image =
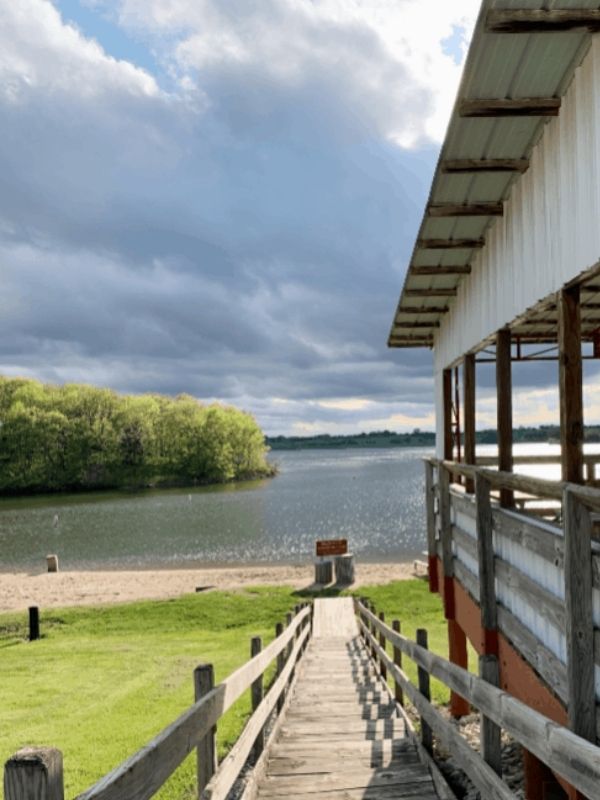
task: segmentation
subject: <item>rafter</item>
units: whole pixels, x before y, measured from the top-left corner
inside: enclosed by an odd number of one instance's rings
[[[446,314],[449,310],[449,306],[406,306],[398,309],[398,313],[405,314]]]
[[[550,32],[583,31],[595,32],[600,31],[600,11],[595,9],[534,10],[530,9],[502,9],[489,11],[486,20],[486,31],[494,33],[543,33]]]
[[[455,297],[457,293],[457,289],[455,288],[437,289],[408,289],[404,291],[404,297]]]
[[[486,242],[483,238],[473,239],[460,238],[462,239],[419,239],[417,243],[418,247],[425,249],[473,249],[482,248]]]
[[[465,204],[441,203],[433,203],[428,206],[427,211],[428,216],[434,218],[457,217],[480,216],[502,216],[504,211],[503,203],[499,202],[481,202],[477,203]]]
[[[441,172],[445,174],[464,174],[484,172],[517,173],[524,173],[529,167],[529,159],[447,159],[441,163]]]
[[[425,329],[438,328],[440,327],[440,323],[436,321],[432,321],[430,322],[395,322],[393,327],[396,329]]]
[[[463,100],[459,108],[459,115],[464,118],[474,117],[553,116],[558,116],[561,105],[561,99],[553,97],[537,98],[499,99],[494,98],[486,99]]]
[[[434,276],[463,275],[471,274],[471,265],[463,265],[443,266],[413,266],[410,271],[412,276]]]

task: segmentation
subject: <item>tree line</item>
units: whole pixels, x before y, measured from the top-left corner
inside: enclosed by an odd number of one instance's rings
[[[272,475],[273,469],[266,459],[267,448],[263,433],[252,416],[235,408],[216,404],[204,406],[191,396],[181,395],[173,398],[155,394],[127,395],[82,384],[50,385],[29,379],[0,377],[0,494],[111,488],[134,488],[151,485],[187,485],[222,482]]]

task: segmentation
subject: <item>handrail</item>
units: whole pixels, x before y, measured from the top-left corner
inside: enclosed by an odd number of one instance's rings
[[[211,731],[221,717],[264,671],[269,664],[287,647],[311,613],[311,607],[306,607],[298,613],[285,631],[256,656],[247,662],[183,713],[176,720],[136,753],[106,775],[90,788],[78,796],[75,800],[147,800],[153,796],[181,763]],[[297,642],[288,660],[288,666],[298,654],[300,647]],[[280,692],[285,685],[281,681]],[[309,634],[305,633],[302,643]]]
[[[574,787],[590,797],[596,796],[600,782],[600,748],[539,713],[501,689],[421,647],[385,624],[358,600],[356,605],[362,630],[371,643],[371,647],[384,662],[388,670],[400,684],[430,725],[444,730],[408,678],[388,656],[363,620],[366,620],[396,648],[412,659],[416,664],[474,705],[489,719],[503,728],[539,759],[562,776]],[[491,778],[493,786],[489,785],[490,776],[486,770],[480,770],[477,775],[469,774],[474,781],[483,781],[482,789],[487,792],[486,797],[506,798],[511,796],[502,793]]]
[[[462,463],[433,458],[427,460],[432,466],[445,469],[450,473],[474,480],[476,475],[480,475],[488,481],[494,489],[510,489],[521,492],[562,501],[565,491],[569,492],[587,506],[600,510],[600,489],[597,489],[563,481],[555,481],[509,472],[490,469]]]

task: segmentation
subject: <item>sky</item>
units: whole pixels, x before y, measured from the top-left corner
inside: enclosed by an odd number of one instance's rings
[[[203,400],[232,403],[253,413],[267,434],[303,435],[381,430],[434,429],[432,359],[428,350],[389,350],[386,341],[455,94],[480,0],[52,0],[0,0],[0,374],[28,376],[51,382],[83,381],[128,392],[189,393]],[[516,415],[519,420],[557,421],[555,391],[542,387],[517,396]],[[490,384],[484,377],[478,419],[483,426],[495,422]]]

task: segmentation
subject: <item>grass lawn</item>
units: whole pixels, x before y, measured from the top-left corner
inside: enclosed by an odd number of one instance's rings
[[[56,746],[64,753],[66,798],[72,798],[142,746],[193,702],[193,669],[202,662],[214,663],[217,683],[248,659],[251,636],[261,635],[265,645],[273,638],[275,625],[301,599],[288,588],[260,587],[250,590],[191,595],[175,600],[42,612],[42,639],[33,643],[26,642],[26,614],[0,615],[0,684],[2,691],[0,718],[0,764],[21,747],[28,744]],[[416,626],[429,628],[430,648],[447,656],[446,628],[438,595],[430,595],[423,581],[404,581],[378,587],[362,587],[360,592],[386,613],[386,619],[401,618],[405,635],[413,637]],[[237,737],[249,712],[249,698],[246,694],[225,716],[218,727],[218,751],[222,757]],[[195,761],[193,753],[157,796],[177,800],[193,797]],[[448,694],[435,686],[434,698],[445,703]],[[415,673],[407,663],[406,669],[414,679]]]

